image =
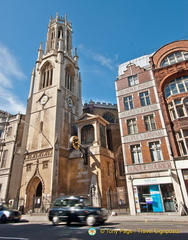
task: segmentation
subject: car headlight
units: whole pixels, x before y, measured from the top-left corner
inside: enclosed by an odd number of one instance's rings
[[[5,217],[10,217],[10,212],[8,211],[4,211],[4,214],[7,216]]]

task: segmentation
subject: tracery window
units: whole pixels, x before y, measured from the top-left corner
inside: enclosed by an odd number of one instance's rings
[[[67,50],[69,53],[70,43],[70,41],[69,43],[70,39],[70,35],[68,30],[67,33]]]
[[[58,39],[61,37],[63,37],[63,29],[61,25],[58,29]]]
[[[55,34],[55,30],[56,29],[52,28],[51,37],[51,46],[49,47],[54,48],[54,44]]]
[[[74,77],[73,73],[70,68],[67,67],[66,69],[65,80],[65,86],[68,90],[73,91],[73,83]]]
[[[103,114],[103,118],[109,122],[110,123],[115,123],[115,118],[114,114],[111,113],[111,112],[107,112]]]
[[[161,67],[167,66],[178,62],[183,61],[187,59],[188,59],[188,52],[178,51],[180,52],[175,52],[171,54],[170,54],[166,57],[164,59],[161,63]]]
[[[42,70],[41,80],[41,84],[40,89],[42,89],[52,85],[53,75],[53,68],[52,64],[48,63],[47,63]]]
[[[181,77],[175,79],[168,83],[168,85],[166,85],[165,90],[165,94],[166,98],[172,95],[178,94],[183,92],[187,92],[188,90],[188,75]]]

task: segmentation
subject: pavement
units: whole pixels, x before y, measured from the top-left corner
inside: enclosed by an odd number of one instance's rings
[[[133,216],[126,212],[127,213],[119,211],[117,211],[115,216],[109,215],[107,222],[152,222],[187,222],[188,224],[188,215],[181,216],[176,213],[163,213],[159,214],[151,213],[141,213],[137,215]],[[35,214],[35,213],[31,215],[28,214],[22,215],[22,217],[21,221],[29,222],[42,223],[49,223],[48,216],[48,214],[47,213],[39,214],[41,213]]]

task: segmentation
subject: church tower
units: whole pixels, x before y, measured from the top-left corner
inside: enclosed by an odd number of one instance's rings
[[[35,67],[32,73],[30,90],[29,94],[28,101],[25,125],[25,134],[26,138],[25,145],[25,153],[22,180],[20,191],[20,200],[19,205],[25,206],[26,210],[32,210],[43,207],[47,209],[50,202],[62,194],[66,194],[67,188],[67,165],[69,153],[69,140],[71,136],[76,134],[75,122],[82,113],[81,90],[81,81],[78,64],[78,58],[76,49],[73,55],[72,42],[72,24],[67,20],[66,16],[63,18],[56,14],[56,17],[50,19],[49,23],[46,43],[44,52],[41,44],[38,51],[38,55]]]

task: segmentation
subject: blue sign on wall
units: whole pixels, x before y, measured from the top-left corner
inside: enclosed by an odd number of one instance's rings
[[[149,187],[151,196],[153,200],[152,206],[153,208],[153,212],[164,212],[164,210],[161,197],[159,189],[159,186],[157,185],[150,185]]]

